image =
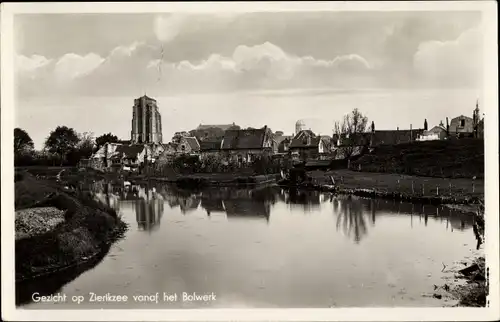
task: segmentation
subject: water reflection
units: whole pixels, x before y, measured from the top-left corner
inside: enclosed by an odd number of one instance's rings
[[[333,208],[337,218],[336,225],[337,231],[342,230],[345,235],[352,238],[358,244],[361,240],[368,232],[367,228],[366,219],[367,213],[364,212],[362,199],[359,199],[347,197],[348,198],[339,198],[333,201]]]
[[[91,188],[96,198],[100,201],[119,212],[120,207],[129,207],[133,208],[136,214],[136,220],[138,229],[150,232],[156,230],[160,224],[161,218],[164,212],[164,199],[162,195],[156,191],[155,187],[135,185],[131,186],[125,186],[118,184],[96,182]]]
[[[293,209],[301,209],[306,212],[309,212],[319,208],[321,203],[321,193],[317,191],[302,191],[295,189],[290,189],[290,191],[284,193],[285,195],[285,202]]]
[[[452,232],[456,230],[463,231],[471,228],[474,223],[474,216],[470,214],[461,214],[443,206],[423,205],[376,199],[369,199],[346,196],[335,196],[331,194],[314,191],[285,190],[278,187],[263,187],[252,189],[239,189],[232,187],[225,187],[208,189],[197,191],[181,189],[174,186],[165,185],[161,186],[147,185],[141,185],[124,187],[116,184],[97,182],[91,188],[94,192],[97,199],[119,211],[121,207],[131,207],[135,210],[138,229],[150,232],[157,230],[164,212],[164,203],[168,204],[170,209],[179,209],[182,214],[187,215],[197,210],[202,209],[208,217],[215,215],[223,215],[227,220],[246,219],[260,219],[269,222],[273,207],[276,203],[286,204],[290,209],[301,210],[304,214],[313,212],[324,207],[331,207],[336,221],[336,230],[359,244],[369,232],[370,227],[376,226],[378,213],[394,215],[409,215],[409,225],[411,229],[418,221],[427,227],[429,220],[439,221],[445,224],[447,230]]]

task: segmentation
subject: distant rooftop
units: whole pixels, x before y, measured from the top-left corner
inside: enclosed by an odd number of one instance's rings
[[[236,126],[234,122],[231,124],[221,124],[217,125],[207,124],[199,124],[199,126],[195,129],[198,130],[204,130],[212,128],[218,128],[223,130],[224,131],[225,131],[231,127]]]

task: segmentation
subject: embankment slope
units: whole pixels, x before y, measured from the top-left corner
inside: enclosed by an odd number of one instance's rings
[[[401,174],[417,176],[449,178],[484,178],[484,140],[480,139],[453,139],[444,141],[427,141],[404,144],[392,145],[382,145],[374,148],[372,152],[364,155],[352,163],[352,169],[363,172],[371,172]]]

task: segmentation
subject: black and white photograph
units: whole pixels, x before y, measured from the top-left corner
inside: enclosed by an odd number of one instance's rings
[[[394,319],[498,319],[498,63],[496,2],[398,2],[198,3],[2,4],[2,317],[7,320],[94,320],[170,319],[183,320],[265,319],[251,313],[264,309],[277,319],[313,319],[315,310],[323,314],[320,320],[381,320]],[[293,316],[294,308],[313,315]]]

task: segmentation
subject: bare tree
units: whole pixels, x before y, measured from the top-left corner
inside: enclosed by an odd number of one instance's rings
[[[334,134],[339,140],[339,144],[338,148],[340,153],[346,158],[350,158],[353,154],[358,146],[361,145],[367,144],[360,135],[361,134],[366,132],[368,122],[368,118],[361,113],[356,107],[351,113],[344,115],[342,122],[335,122],[334,129]]]

